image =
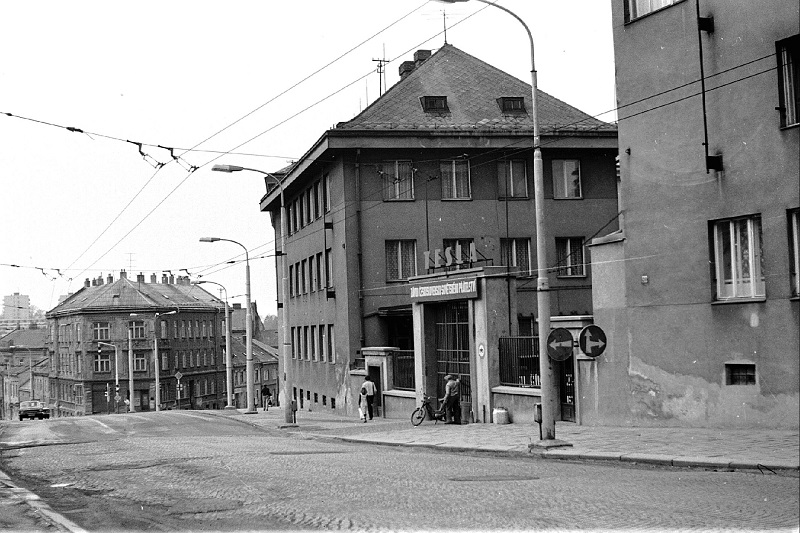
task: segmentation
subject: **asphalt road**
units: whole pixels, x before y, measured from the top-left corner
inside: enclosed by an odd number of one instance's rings
[[[468,530],[472,531],[511,530],[798,530],[800,489],[797,476],[568,462],[462,454],[319,440],[276,429],[260,429],[234,420],[197,411],[115,415],[11,423],[0,438],[0,466],[16,483],[37,493],[55,510],[86,530],[314,530],[395,531]]]

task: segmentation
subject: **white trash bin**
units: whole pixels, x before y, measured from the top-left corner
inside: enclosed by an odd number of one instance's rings
[[[496,424],[509,424],[510,422],[509,417],[509,413],[507,409],[503,407],[500,407],[493,409],[493,422]]]

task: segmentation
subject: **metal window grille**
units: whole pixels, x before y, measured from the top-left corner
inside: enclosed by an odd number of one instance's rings
[[[726,385],[756,385],[756,370],[754,364],[726,364]]]
[[[415,390],[415,383],[414,372],[415,362],[413,350],[398,350],[393,352],[393,388],[401,390]]]
[[[460,397],[462,401],[470,401],[471,395],[469,352],[469,324],[468,309],[466,301],[457,301],[457,302],[439,305],[435,309],[435,336],[437,368],[437,398],[444,396],[444,376],[448,374],[456,376],[460,382]]]
[[[500,337],[499,342],[499,353],[500,381],[502,385],[520,387],[540,387],[540,363],[538,337],[533,336],[529,337]]]

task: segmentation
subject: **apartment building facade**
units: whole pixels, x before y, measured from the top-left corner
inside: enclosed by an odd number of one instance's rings
[[[588,395],[584,423],[738,427],[798,427],[800,286],[798,278],[798,208],[800,204],[800,87],[797,68],[800,55],[800,7],[796,1],[776,1],[767,5],[743,0],[613,0],[613,18],[619,112],[622,230],[592,244],[594,319],[608,333],[608,349],[597,363],[592,386],[583,387]]]
[[[135,411],[155,410],[156,364],[155,353],[157,349],[161,409],[223,408],[225,401],[225,357],[219,346],[224,346],[224,303],[201,288],[190,283],[188,278],[163,275],[161,281],[153,273],[148,283],[142,273],[132,281],[123,270],[116,281],[111,275],[85,281],[84,286],[46,314],[48,322],[48,348],[51,361],[49,401],[54,416],[76,416],[100,413],[125,412],[129,401]],[[133,388],[129,387],[132,372]]]

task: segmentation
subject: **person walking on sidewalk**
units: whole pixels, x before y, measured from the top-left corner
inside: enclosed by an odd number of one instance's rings
[[[444,407],[446,420],[445,424],[461,424],[460,390],[460,381],[453,376],[449,374],[445,376],[446,383],[445,388]]]
[[[265,384],[262,388],[261,393],[262,397],[263,411],[267,411],[271,400],[271,391]]]
[[[367,375],[362,386],[362,391],[366,391],[366,401],[367,409],[365,410],[365,414],[368,414],[369,420],[373,420],[373,409],[374,399],[376,392],[376,388],[375,384],[371,380],[369,376]]]
[[[363,385],[360,390],[359,399],[359,412],[360,420],[366,423],[368,415],[368,410],[366,389]]]

